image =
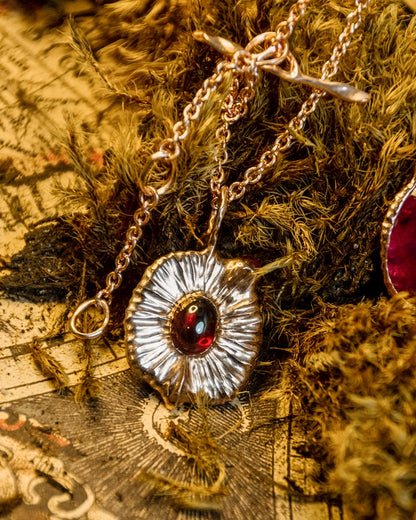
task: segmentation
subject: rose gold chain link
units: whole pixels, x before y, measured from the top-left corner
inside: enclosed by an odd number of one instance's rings
[[[262,154],[257,165],[246,170],[242,180],[232,183],[228,190],[228,202],[240,199],[245,193],[248,186],[260,182],[265,172],[275,164],[279,155],[291,147],[296,133],[302,130],[309,116],[315,111],[320,100],[325,94],[322,90],[314,90],[309,97],[302,105],[298,113],[288,124],[288,128],[278,135],[272,147]],[[332,77],[336,74],[341,59],[346,52],[351,42],[352,36],[361,24],[363,10],[368,7],[370,0],[356,0],[356,9],[347,16],[347,24],[341,34],[329,60],[322,67],[321,79],[327,79]],[[284,34],[289,37],[294,28],[288,20],[298,21],[305,11],[307,1],[299,1],[293,6],[287,22],[281,22],[276,30],[282,33],[280,25],[282,24]],[[222,187],[216,186],[217,191]]]
[[[259,76],[256,64],[250,54],[250,60],[247,60],[247,54],[243,51],[237,58],[242,58],[241,62],[237,65],[241,73],[238,77],[234,78],[232,86],[229,93],[223,102],[221,116],[223,123],[217,130],[216,135],[220,145],[214,158],[217,163],[212,175],[210,185],[212,196],[212,206],[216,206],[220,197],[221,188],[225,181],[226,175],[223,167],[228,159],[227,145],[231,137],[230,125],[236,122],[247,114],[249,103],[255,96],[255,85]]]
[[[292,33],[297,22],[304,16],[307,5],[310,0],[299,0],[291,8],[288,15],[287,20],[280,22],[276,28],[276,32],[279,39],[281,38],[285,40],[289,38]]]
[[[116,258],[115,263],[115,269],[106,276],[106,287],[97,293],[95,298],[97,302],[104,299],[111,305],[112,295],[113,291],[117,289],[121,285],[122,279],[122,274],[130,264],[131,256],[139,239],[143,235],[142,227],[149,223],[151,211],[155,208],[159,201],[159,197],[156,189],[149,186],[140,197],[141,206],[135,212],[133,216],[133,223],[126,232],[125,244]]]

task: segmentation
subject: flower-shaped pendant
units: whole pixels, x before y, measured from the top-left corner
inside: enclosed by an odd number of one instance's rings
[[[131,366],[146,381],[161,394],[167,406],[171,407],[195,401],[199,394],[207,395],[211,403],[220,403],[232,398],[246,382],[260,347],[262,321],[254,288],[256,278],[252,269],[242,260],[225,260],[218,257],[212,246],[201,252],[192,251],[172,253],[159,259],[145,271],[143,278],[134,291],[127,310],[125,326],[126,330],[127,354]]]

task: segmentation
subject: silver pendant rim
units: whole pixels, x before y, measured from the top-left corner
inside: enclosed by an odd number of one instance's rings
[[[160,258],[147,268],[140,282],[134,290],[126,311],[125,330],[127,357],[133,371],[159,393],[169,408],[195,402],[200,394],[206,396],[211,404],[219,404],[232,400],[245,385],[252,371],[262,340],[262,319],[255,290],[255,272],[242,260],[220,259],[212,247],[201,252],[189,251],[171,253]],[[197,354],[183,354],[173,344],[170,332],[173,311],[179,300],[190,294],[204,295],[214,304],[219,322],[219,327],[212,345],[204,352]],[[182,274],[190,279],[181,279]]]

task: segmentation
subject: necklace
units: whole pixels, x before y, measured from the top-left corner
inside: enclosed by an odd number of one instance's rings
[[[125,327],[128,360],[132,368],[160,394],[168,408],[193,401],[202,393],[213,403],[220,403],[232,398],[247,381],[258,353],[262,339],[262,319],[255,290],[256,274],[254,269],[242,260],[219,258],[215,248],[220,227],[229,204],[241,198],[250,186],[260,183],[266,171],[274,166],[279,155],[289,149],[293,142],[295,133],[302,130],[308,117],[314,112],[320,99],[327,93],[352,102],[367,102],[367,94],[348,85],[329,81],[337,72],[339,63],[362,19],[362,13],[368,6],[370,0],[356,0],[356,8],[350,14],[330,58],[323,66],[321,78],[312,78],[301,73],[297,62],[290,50],[289,39],[297,22],[304,16],[309,0],[298,0],[290,9],[287,20],[280,23],[275,31],[263,33],[253,38],[245,48],[223,38],[200,32],[193,33],[196,39],[207,43],[227,57],[217,65],[214,74],[206,79],[190,104],[184,109],[182,119],[173,126],[172,137],[165,138],[144,167],[140,189],[140,206],[133,215],[133,223],[127,231],[125,244],[115,261],[115,269],[106,277],[106,286],[93,298],[81,304],[71,318],[70,329],[81,340],[101,337],[109,323],[112,294],[121,284],[123,271],[128,267],[132,253],[161,196],[173,190],[176,181],[175,160],[181,152],[181,142],[187,138],[191,127],[200,117],[202,107],[222,85],[230,85],[222,103],[221,116],[222,123],[216,131],[218,145],[216,161],[210,184],[212,210],[206,235],[206,245],[203,251],[174,252],[160,258],[146,270],[141,281],[134,290],[126,312]],[[244,172],[242,179],[227,186],[224,166],[228,160],[227,145],[231,137],[231,126],[247,114],[250,102],[254,96],[261,69],[285,80],[304,83],[315,88],[299,111],[269,149],[262,154],[258,163]],[[102,313],[101,325],[92,332],[79,331],[77,320],[91,306]],[[156,170],[158,180],[164,172],[164,179],[155,187],[148,182]]]

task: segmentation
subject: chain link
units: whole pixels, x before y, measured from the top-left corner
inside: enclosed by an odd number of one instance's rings
[[[288,15],[287,20],[280,22],[276,28],[277,38],[278,39],[288,40],[292,33],[296,24],[304,15],[308,4],[310,0],[299,0],[291,8]]]

